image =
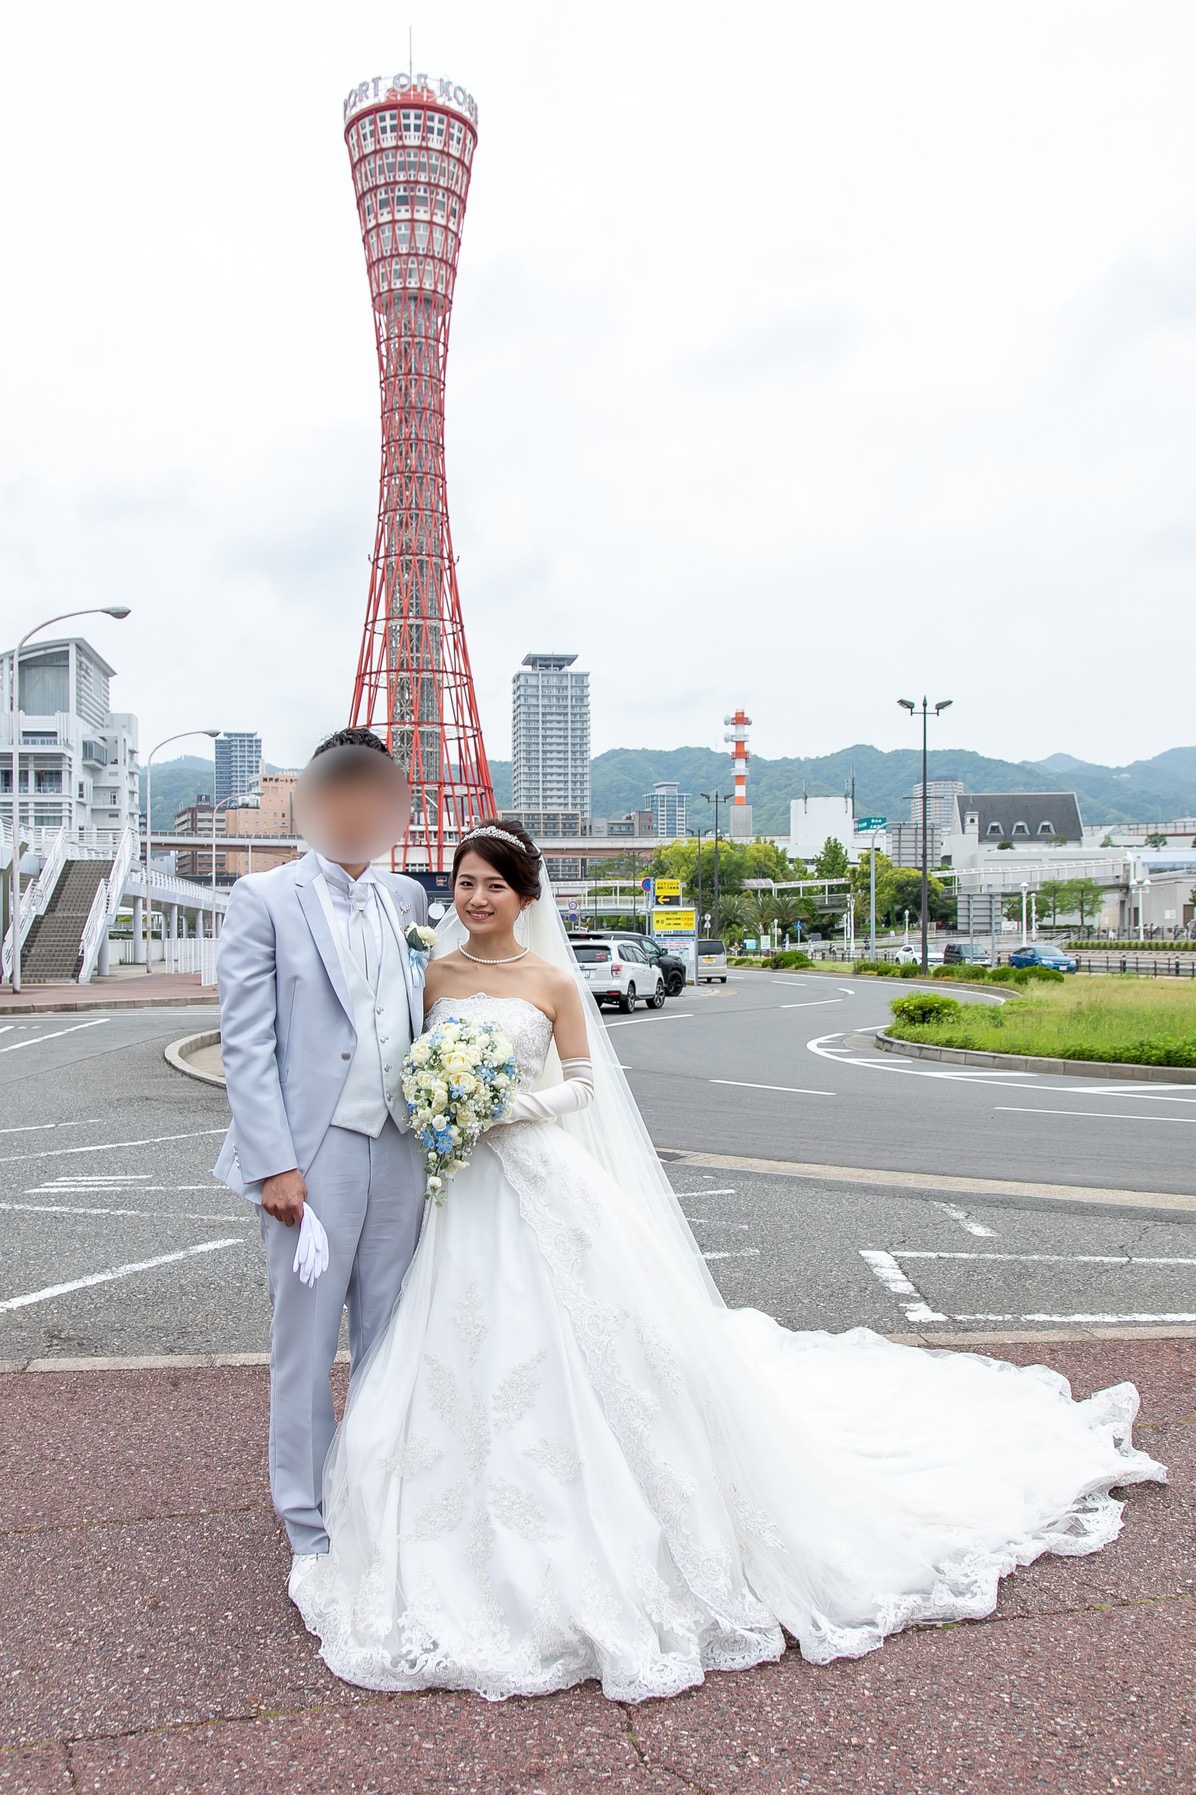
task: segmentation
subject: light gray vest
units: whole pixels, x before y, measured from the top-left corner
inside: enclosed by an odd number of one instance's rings
[[[357,1042],[343,1089],[331,1120],[333,1125],[377,1138],[390,1114],[400,1129],[406,1131],[410,1124],[401,1088],[401,1065],[412,1040],[409,1001],[402,961],[403,950],[395,937],[386,905],[375,891],[374,900],[380,918],[382,949],[376,990],[370,988],[353,955],[342,945],[339,929],[336,933],[337,949],[348,984]]]

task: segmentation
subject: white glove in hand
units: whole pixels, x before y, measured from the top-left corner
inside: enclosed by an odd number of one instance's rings
[[[518,1095],[509,1114],[502,1120],[506,1123],[530,1121],[549,1122],[560,1116],[581,1110],[592,1102],[595,1094],[592,1063],[588,1058],[562,1059],[563,1082],[543,1091]]]
[[[304,1286],[312,1286],[329,1264],[329,1247],[326,1232],[310,1204],[305,1202],[301,1220],[298,1244],[293,1264],[293,1268]]]

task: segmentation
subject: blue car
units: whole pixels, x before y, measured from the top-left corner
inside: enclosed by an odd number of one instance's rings
[[[1009,964],[1014,967],[1023,968],[1037,965],[1073,974],[1077,968],[1076,960],[1051,945],[1031,944],[1021,947],[1009,955]]]

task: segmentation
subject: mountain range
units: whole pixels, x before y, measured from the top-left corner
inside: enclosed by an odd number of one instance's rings
[[[930,779],[961,779],[974,791],[1019,791],[1076,790],[1084,822],[1096,825],[1164,821],[1196,814],[1196,746],[1169,749],[1151,758],[1116,767],[1089,763],[1060,752],[1041,762],[1011,762],[953,749],[932,750],[927,758]],[[909,818],[912,788],[921,776],[919,749],[885,750],[861,743],[822,757],[752,758],[748,786],[755,831],[768,836],[788,833],[790,799],[803,795],[832,794],[855,788],[856,815],[880,814],[894,821]],[[597,817],[619,817],[640,806],[655,781],[673,780],[694,798],[702,791],[731,790],[730,760],[726,753],[699,747],[682,747],[671,750],[616,748],[597,756],[592,763],[592,809]],[[177,810],[211,787],[212,761],[186,756],[154,766],[152,823],[157,830],[170,828]],[[498,808],[511,808],[511,762],[490,762]]]

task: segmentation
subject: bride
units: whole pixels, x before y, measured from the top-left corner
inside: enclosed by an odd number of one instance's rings
[[[509,1121],[490,1129],[427,1218],[392,1321],[357,1374],[325,1471],[325,1518],[332,1547],[291,1590],[332,1671],[370,1689],[467,1688],[491,1699],[553,1691],[595,1677],[612,1700],[668,1696],[702,1681],[705,1671],[741,1669],[782,1656],[787,1632],[814,1663],[863,1654],[908,1625],[983,1617],[995,1607],[999,1578],[1044,1553],[1093,1553],[1119,1533],[1122,1506],[1110,1488],[1166,1474],[1130,1440],[1138,1392],[1124,1382],[1077,1403],[1059,1374],[976,1355],[896,1345],[870,1330],[792,1333],[757,1310],[725,1308],[660,1166],[591,997],[582,992],[537,847],[519,825],[487,822],[460,842],[453,866],[453,904],[427,972],[426,1026],[461,1017],[494,1021],[513,1045],[522,1087]]]

